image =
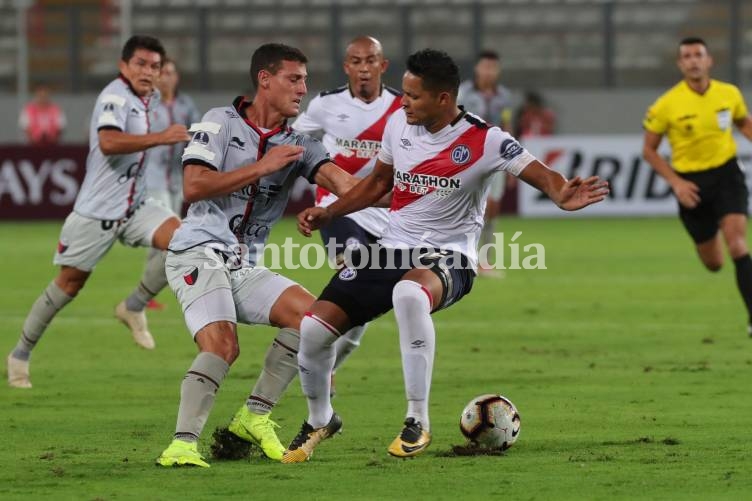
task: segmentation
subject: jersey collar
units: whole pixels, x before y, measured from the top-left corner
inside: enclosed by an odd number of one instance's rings
[[[378,97],[369,103],[367,103],[357,97],[352,90],[352,89],[348,81],[347,88],[349,93],[352,99],[357,101],[362,104],[368,106],[372,105],[377,102],[382,95],[385,85],[382,83],[379,89]]]
[[[252,100],[247,100],[245,96],[237,96],[233,102],[233,107],[248,126],[252,128],[260,137],[270,137],[276,134],[284,131],[286,132],[290,132],[290,128],[287,124],[287,119],[285,119],[281,125],[267,132],[264,131],[254,123],[247,118],[246,113],[246,109],[252,104]]]
[[[157,89],[153,89],[149,95],[145,96],[139,96],[129,80],[121,73],[118,73],[118,77],[128,88],[131,93],[144,104],[147,109],[151,99],[156,96],[158,101],[160,97],[160,93]]]

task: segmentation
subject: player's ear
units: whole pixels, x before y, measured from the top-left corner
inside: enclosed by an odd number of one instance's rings
[[[120,59],[118,63],[118,66],[120,73],[125,74],[125,70],[127,67],[127,62]]]
[[[389,60],[387,59],[383,59],[381,65],[381,72],[383,75],[386,71],[389,65]]]
[[[260,70],[258,74],[259,89],[260,88],[267,89],[269,88],[271,75],[267,70]]]
[[[448,92],[443,91],[445,92],[440,92],[438,96],[438,103],[442,106],[446,106],[451,104],[452,98],[451,94]]]

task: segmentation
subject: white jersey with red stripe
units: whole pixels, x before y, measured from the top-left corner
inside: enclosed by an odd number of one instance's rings
[[[74,212],[93,219],[114,220],[126,217],[139,206],[145,195],[144,170],[146,150],[122,154],[105,155],[99,145],[99,131],[110,129],[133,135],[143,135],[151,132],[150,115],[160,102],[160,95],[156,90],[148,96],[140,97],[134,91],[129,81],[121,75],[104,88],[98,97],[91,119],[89,137],[89,152],[86,163],[86,174],[74,206]]]
[[[322,92],[310,102],[306,111],[300,115],[292,125],[293,129],[305,133],[324,131],[322,143],[330,154],[334,163],[354,176],[360,178],[367,176],[373,170],[386,123],[391,114],[400,107],[401,93],[385,85],[377,99],[367,104],[353,95],[347,85],[333,90]],[[380,208],[367,208],[347,216],[372,235],[380,236],[388,221],[388,210]],[[316,192],[316,206],[325,207],[337,200],[337,196],[318,186]]]
[[[428,247],[458,251],[466,255],[474,268],[477,269],[477,245],[484,220],[485,201],[493,172],[505,171],[517,176],[535,159],[512,136],[495,126],[490,126],[476,116],[463,111],[454,121],[436,133],[431,133],[421,126],[408,125],[404,111],[399,109],[388,121],[378,158],[384,163],[392,165],[394,170],[394,183],[389,223],[380,241],[382,245],[392,247]]]

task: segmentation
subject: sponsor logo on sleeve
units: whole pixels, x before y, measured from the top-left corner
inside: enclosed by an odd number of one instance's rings
[[[520,155],[523,151],[522,147],[516,140],[512,139],[507,139],[502,142],[500,149],[500,153],[501,157],[507,160],[511,160],[516,157]]]

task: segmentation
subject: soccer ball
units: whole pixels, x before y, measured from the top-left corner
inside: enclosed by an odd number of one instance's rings
[[[519,414],[513,403],[505,397],[497,394],[485,394],[472,399],[463,410],[460,420],[460,430],[474,445],[490,449],[496,449],[505,450],[512,446],[519,436],[521,422]]]

